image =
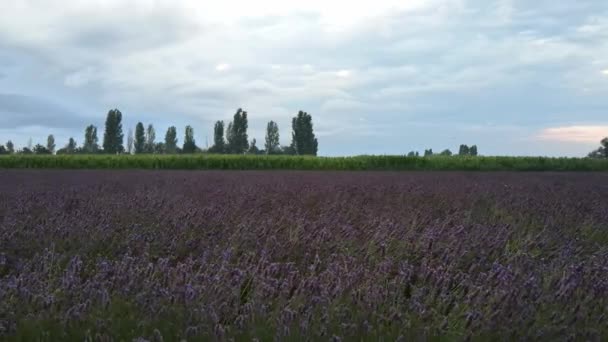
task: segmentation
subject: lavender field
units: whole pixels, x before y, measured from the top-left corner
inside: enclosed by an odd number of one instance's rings
[[[0,341],[104,341],[313,340],[328,341],[461,340],[607,340],[608,330],[608,174],[594,173],[314,172],[46,171],[0,170]]]

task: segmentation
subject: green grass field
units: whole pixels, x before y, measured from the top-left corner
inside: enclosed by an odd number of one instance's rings
[[[225,170],[413,170],[439,171],[448,170],[473,171],[608,171],[608,160],[584,158],[511,157],[446,157],[442,156],[424,157],[387,156],[325,157],[291,156],[223,155],[199,154],[195,155],[71,155],[54,156],[22,155],[0,156],[0,168],[69,169],[140,169]]]

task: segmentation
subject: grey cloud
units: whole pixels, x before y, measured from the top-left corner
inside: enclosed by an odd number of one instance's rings
[[[468,1],[444,1],[444,6],[427,7],[413,11],[395,12],[361,23],[343,32],[325,32],[317,13],[237,19],[233,26],[195,22],[184,10],[164,8],[139,13],[125,5],[123,12],[115,13],[83,11],[55,22],[55,34],[43,43],[0,33],[0,63],[13,63],[11,67],[0,68],[0,77],[20,82],[19,93],[27,94],[28,100],[0,97],[0,106],[20,108],[9,111],[1,107],[3,117],[9,115],[19,126],[35,123],[81,128],[87,121],[56,104],[40,99],[47,89],[56,103],[69,103],[78,99],[87,107],[87,119],[98,114],[100,123],[107,108],[117,107],[134,120],[158,120],[195,124],[198,132],[210,131],[213,120],[230,117],[238,106],[249,109],[252,120],[266,120],[271,114],[281,119],[282,136],[288,136],[289,116],[301,109],[310,112],[323,139],[321,149],[323,154],[350,154],[367,148],[376,153],[396,153],[427,138],[411,122],[426,122],[436,135],[448,134],[453,124],[519,125],[535,129],[549,122],[601,121],[608,106],[604,96],[608,81],[599,71],[608,68],[608,45],[604,28],[608,28],[606,7],[602,0],[581,2],[472,0]],[[506,150],[491,141],[492,136],[480,134],[479,139],[497,153]],[[377,146],[371,146],[362,138],[379,134]],[[222,72],[214,69],[220,63],[230,64],[231,68]],[[455,135],[460,139],[472,133],[459,128]],[[263,122],[252,122],[252,129],[263,132]],[[42,113],[65,113],[60,121]],[[339,70],[351,70],[349,77],[337,77]],[[27,65],[12,55],[28,55]],[[396,139],[402,131],[415,132]],[[16,66],[29,76],[23,79]],[[0,92],[10,90],[0,84]]]
[[[163,45],[169,45],[182,40],[186,40],[196,33],[201,33],[200,27],[189,21],[187,16],[179,12],[173,11],[158,10],[142,16],[130,15],[129,13],[105,16],[97,16],[98,20],[74,20],[67,28],[68,33],[64,43],[76,48],[99,50],[106,50],[109,55],[116,53],[123,53],[127,50],[133,50],[149,48],[156,48]]]
[[[27,126],[43,126],[59,128],[72,127],[78,127],[83,124],[80,118],[69,110],[46,99],[16,94],[0,94],[0,111],[3,121],[2,128],[17,128]]]

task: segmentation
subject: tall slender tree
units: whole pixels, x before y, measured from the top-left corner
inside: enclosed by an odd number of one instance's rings
[[[183,153],[190,154],[195,153],[197,148],[196,143],[194,137],[194,132],[192,127],[188,125],[185,129],[185,135],[183,147]]]
[[[66,147],[67,152],[71,154],[76,153],[77,148],[77,144],[75,140],[71,137],[70,138],[68,144]]]
[[[165,136],[165,152],[169,154],[173,154],[177,153],[177,143],[178,143],[176,127],[172,126],[168,128],[168,129]]]
[[[122,129],[122,113],[118,109],[114,109],[109,111],[106,119],[104,136],[103,147],[105,153],[113,154],[124,153],[124,144],[123,146],[124,135]]]
[[[266,154],[275,154],[280,152],[279,129],[277,123],[273,121],[269,121],[267,125],[265,140],[265,148]]]
[[[155,143],[156,135],[155,130],[152,124],[149,124],[146,131],[146,140],[145,149],[147,153],[154,153],[155,151]]]
[[[224,122],[220,120],[215,123],[214,130],[214,145],[211,147],[210,152],[215,153],[224,153],[226,148],[225,144],[224,133]]]
[[[461,144],[459,148],[459,153],[457,153],[461,156],[466,156],[470,155],[470,149],[467,145],[463,144]]]
[[[241,154],[245,153],[248,150],[249,144],[247,131],[248,127],[248,123],[247,112],[239,108],[235,114],[231,123],[228,127],[228,149],[230,153]]]
[[[146,149],[146,142],[145,131],[143,123],[139,122],[138,122],[136,126],[134,144],[134,150],[135,154],[140,154],[145,153]]]
[[[102,146],[103,146],[104,153],[115,154],[115,148],[116,126],[116,114],[115,110],[110,110],[106,116],[105,127]]]
[[[478,150],[477,145],[474,145],[469,148],[469,155],[473,156],[477,156],[478,154]]]
[[[233,122],[229,122],[227,128],[225,132],[226,136],[226,142],[224,150],[224,153],[233,153],[232,148],[231,141],[232,143],[235,139],[233,136],[234,132],[233,127]]]
[[[15,150],[13,142],[10,139],[6,144],[6,148],[8,153],[10,154],[14,154],[15,152]]]
[[[52,134],[47,137],[47,143],[46,148],[49,152],[50,154],[54,154],[55,152],[56,145],[54,136]]]
[[[83,146],[83,151],[86,153],[93,154],[98,152],[99,151],[97,131],[97,127],[93,125],[90,125],[86,127],[85,132],[85,138]]]
[[[131,127],[129,129],[127,137],[127,154],[131,155],[132,154],[134,153],[134,133]]]
[[[292,119],[292,146],[298,155],[317,155],[318,149],[318,142],[314,134],[312,119],[311,115],[303,111],[299,111],[298,115]]]

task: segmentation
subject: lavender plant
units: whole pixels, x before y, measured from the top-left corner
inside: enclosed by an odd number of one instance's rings
[[[118,341],[277,340],[359,340],[363,341],[424,340],[605,340],[608,335],[608,188],[604,187],[608,174],[493,173],[412,173],[89,171],[0,171],[0,339],[11,341],[40,340]]]

